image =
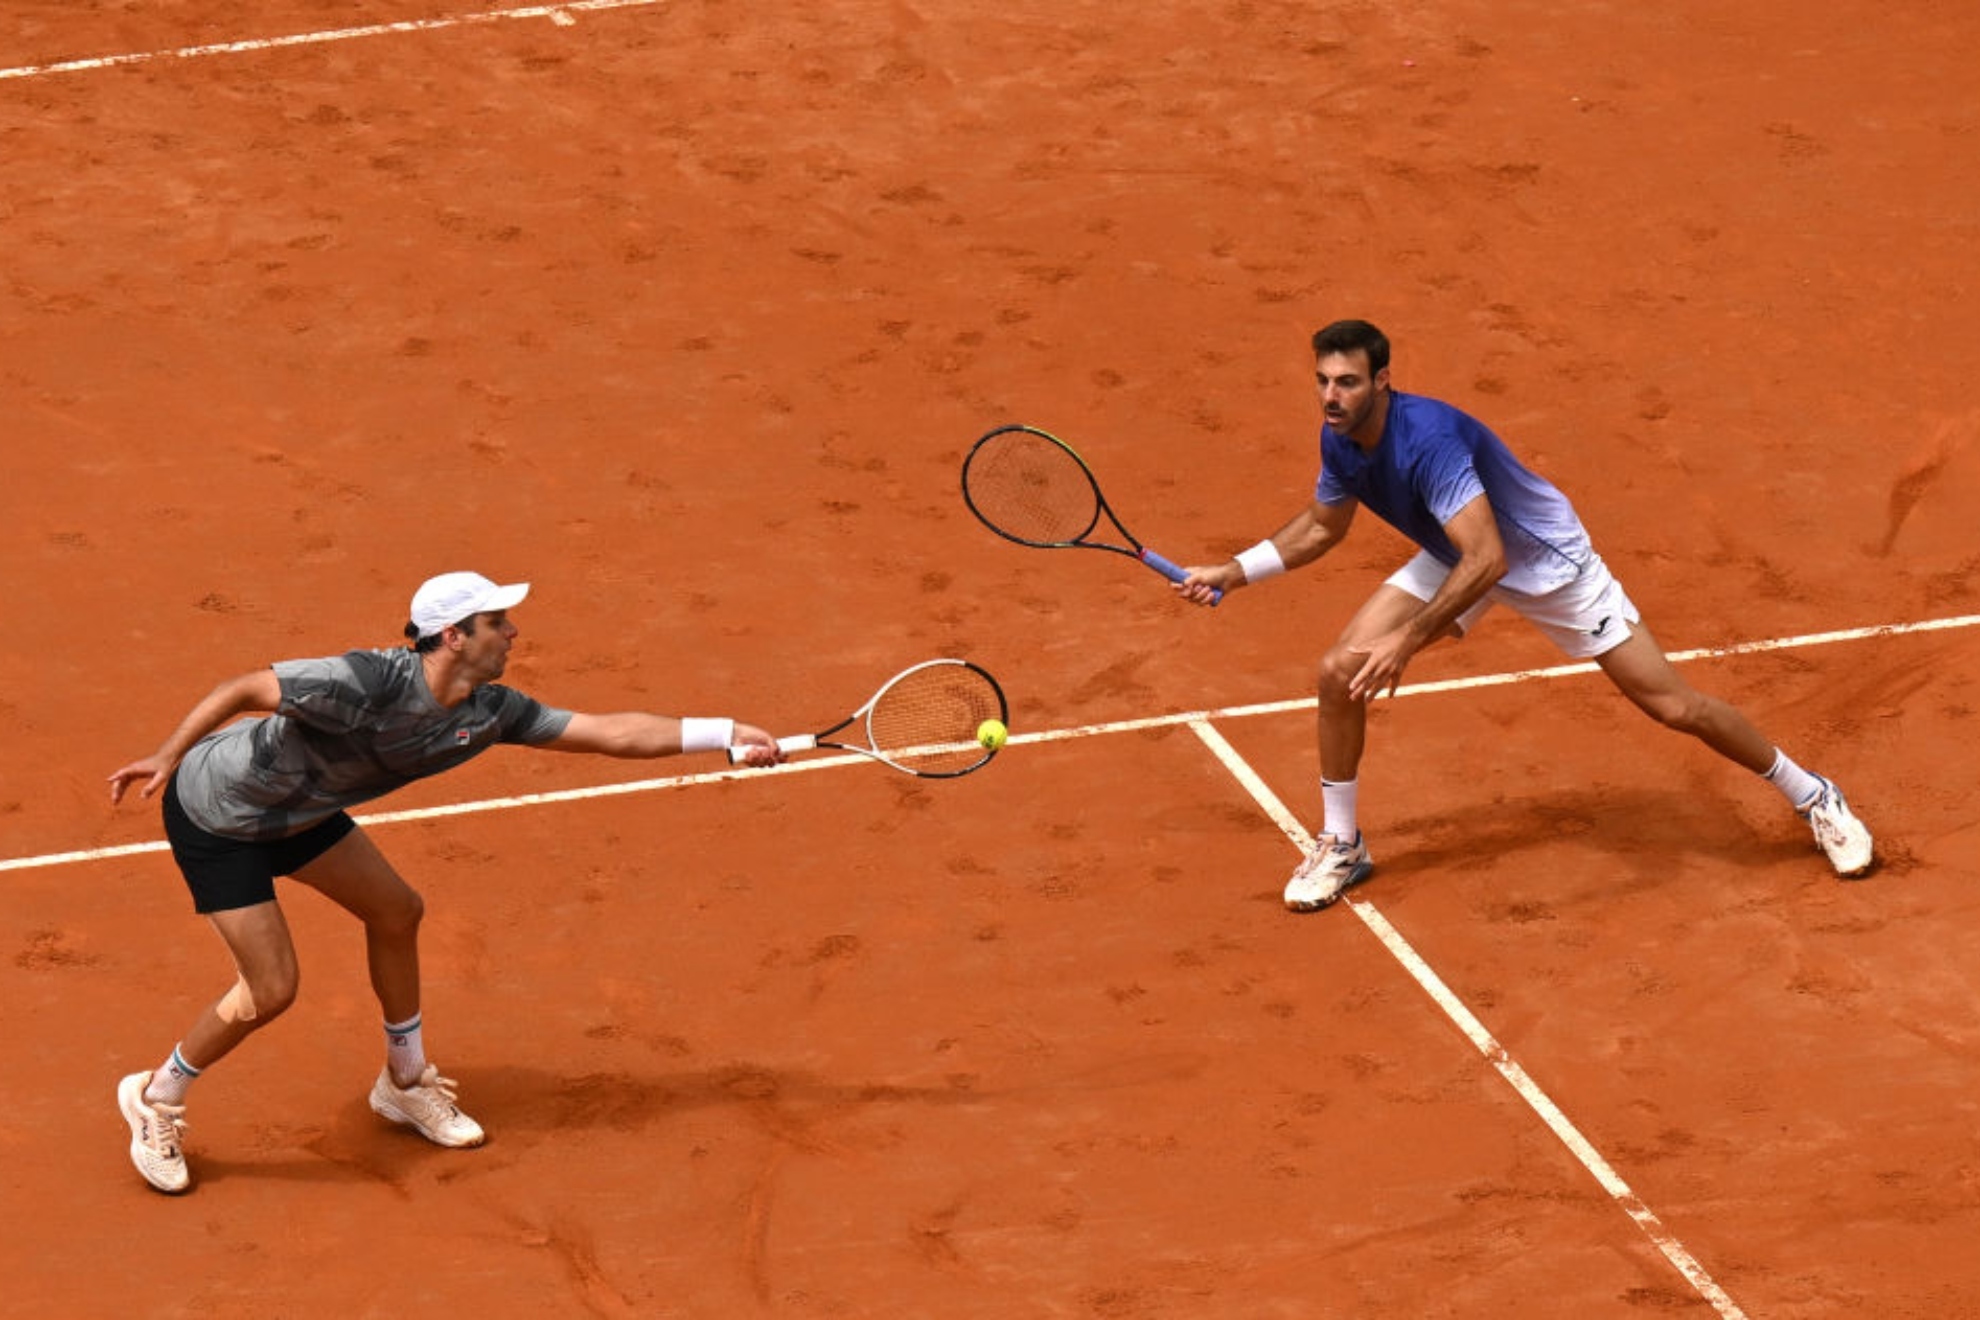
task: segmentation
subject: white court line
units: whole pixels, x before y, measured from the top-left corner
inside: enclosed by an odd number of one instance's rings
[[[738,769],[484,800],[355,817],[361,825],[388,824],[552,804],[866,763],[866,758],[849,754],[798,761],[762,769]],[[1315,698],[1237,706],[1011,735],[1009,745],[1058,741],[1214,720],[1225,720],[1315,708]],[[1676,662],[1980,626],[1980,614],[1903,624],[1883,625],[1671,653]],[[1394,696],[1401,697],[1508,684],[1594,672],[1598,667],[1591,662],[1400,686]],[[82,863],[166,850],[166,842],[159,841],[0,860],[0,872]]]
[[[799,760],[771,767],[736,769],[458,803],[432,807],[354,816],[358,823],[365,826],[400,823],[578,801],[773,775],[800,773],[870,763],[870,758],[850,753]],[[169,844],[162,840],[142,843],[10,859],[0,859],[0,872],[94,861],[169,850]]]
[[[1350,896],[1346,904],[1379,939],[1683,1275],[1728,1320],[1745,1320],[1741,1310],[1453,993],[1373,905]],[[1207,721],[1313,708],[1315,700],[1308,698],[1012,735],[1010,744],[1054,741],[1186,724],[1213,750],[1293,843],[1303,851],[1311,843],[1306,829]],[[359,816],[366,825],[407,822],[833,768],[865,763],[865,757],[845,753],[761,769],[736,769]],[[1980,626],[1980,614],[1903,624],[1876,626],[1672,653],[1675,662]],[[1597,665],[1584,663],[1401,686],[1397,697],[1532,681],[1595,671]],[[73,864],[166,850],[164,841],[0,860],[0,872]]]
[[[1726,1320],[1745,1320],[1743,1311],[1545,1093],[1373,904],[1350,895],[1343,900],[1422,988],[1565,1145],[1671,1263]],[[1313,840],[1296,817],[1208,720],[1190,719],[1189,726],[1303,854]]]
[[[433,19],[398,21],[352,28],[106,56],[0,69],[0,80],[90,71],[163,59],[185,59],[263,51],[287,47],[344,41],[390,34],[431,31],[510,20],[547,19],[558,26],[571,26],[574,13],[656,5],[662,0],[571,0],[567,3],[488,11]]]

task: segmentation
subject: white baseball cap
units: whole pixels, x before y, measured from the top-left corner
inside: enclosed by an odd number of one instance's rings
[[[463,571],[446,573],[429,579],[420,586],[412,598],[410,618],[421,638],[437,635],[446,628],[481,613],[506,610],[520,603],[529,592],[529,583],[500,585],[477,573]]]

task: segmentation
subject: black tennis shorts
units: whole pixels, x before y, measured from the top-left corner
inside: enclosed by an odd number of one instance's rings
[[[248,907],[275,899],[274,877],[292,875],[335,845],[357,825],[344,811],[290,837],[265,841],[245,841],[217,835],[200,828],[187,815],[177,794],[175,773],[166,786],[161,811],[173,855],[192,894],[196,913],[205,914]]]

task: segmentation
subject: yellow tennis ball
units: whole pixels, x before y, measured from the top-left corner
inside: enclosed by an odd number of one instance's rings
[[[977,740],[986,749],[994,752],[1000,749],[1006,744],[1008,737],[1008,728],[1000,721],[993,719],[983,721],[977,728]]]

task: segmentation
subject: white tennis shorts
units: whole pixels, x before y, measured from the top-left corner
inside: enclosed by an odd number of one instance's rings
[[[1467,633],[1494,604],[1504,604],[1530,621],[1569,658],[1580,660],[1601,655],[1626,641],[1642,616],[1598,555],[1575,580],[1540,595],[1526,594],[1495,586],[1456,620],[1459,633]],[[1386,580],[1389,584],[1420,600],[1430,601],[1449,575],[1451,569],[1424,550]]]

